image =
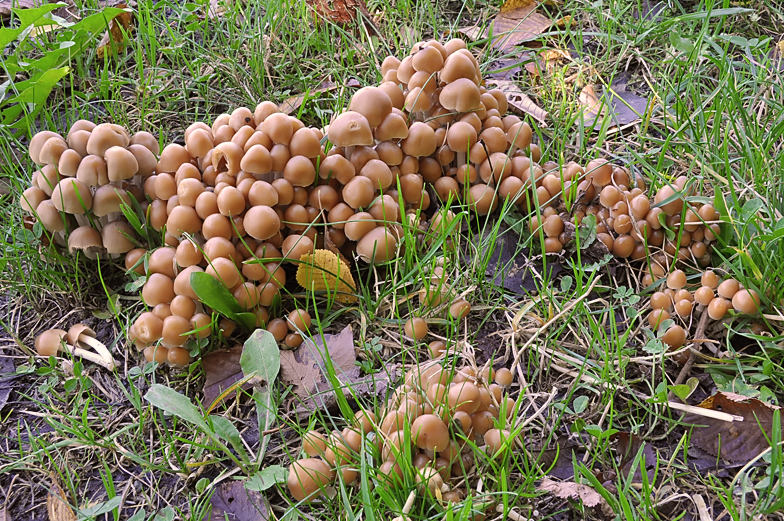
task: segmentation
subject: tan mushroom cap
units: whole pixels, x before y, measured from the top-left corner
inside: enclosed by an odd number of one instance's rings
[[[237,132],[244,126],[249,126],[255,128],[256,124],[253,113],[246,107],[238,107],[231,113],[228,124]]]
[[[84,157],[80,163],[76,174],[76,178],[85,185],[95,187],[104,185],[109,183],[108,172],[106,163],[102,156],[95,155],[89,155]]]
[[[48,199],[48,197],[45,192],[36,186],[31,186],[23,192],[20,198],[20,205],[23,210],[31,214],[35,212],[37,207],[44,201]]]
[[[254,120],[259,127],[266,119],[266,118],[273,114],[281,112],[280,111],[277,105],[270,101],[263,101],[257,105],[254,111]]]
[[[62,344],[67,335],[66,331],[59,329],[50,329],[38,335],[35,340],[35,346],[37,353],[41,356],[56,356],[62,348]]]
[[[445,61],[442,69],[439,75],[440,81],[447,83],[451,83],[461,78],[464,78],[472,81],[476,74],[476,70],[473,61],[462,53],[451,53]]]
[[[361,146],[368,146],[374,144],[373,136],[370,124],[367,119],[363,115],[353,111],[348,111],[337,116],[333,122],[329,125],[328,134],[328,139],[333,145],[338,147]]]
[[[138,173],[138,163],[133,153],[123,147],[114,146],[106,150],[104,157],[107,167],[107,174],[110,182],[119,181],[131,178]]]
[[[338,154],[334,154],[326,157],[320,164],[319,171],[319,177],[322,179],[335,179],[343,185],[347,184],[357,173],[353,164],[343,156]]]
[[[51,200],[47,199],[39,204],[36,209],[35,212],[39,221],[44,228],[51,233],[60,232],[65,231],[67,222],[63,213],[57,210]]]
[[[195,234],[201,231],[202,221],[199,217],[194,208],[182,205],[178,205],[172,209],[172,211],[168,213],[168,217],[166,223],[166,231],[170,234],[176,237],[180,237],[184,233]]]
[[[385,81],[378,85],[378,88],[386,93],[389,97],[393,107],[397,109],[402,109],[404,104],[404,95],[403,90],[396,82],[390,81]]]
[[[127,204],[130,208],[130,198],[125,190],[116,186],[110,185],[106,185],[97,189],[93,197],[92,211],[97,217],[102,217],[115,212],[121,212],[121,204]]]
[[[231,141],[220,143],[213,149],[211,155],[212,165],[216,172],[225,172],[230,176],[236,176],[241,170],[241,162],[244,155],[244,151],[242,147]]]
[[[68,238],[68,251],[72,255],[79,251],[84,251],[87,253],[99,253],[103,251],[103,245],[101,235],[97,230],[89,226],[81,226],[72,231]]]
[[[287,162],[283,171],[284,179],[288,180],[294,187],[299,186],[303,187],[310,186],[315,181],[316,175],[315,167],[309,158],[302,156],[294,156]]]
[[[294,129],[288,115],[281,113],[275,113],[267,116],[261,124],[261,129],[275,144],[288,145],[294,132]]]
[[[434,153],[437,147],[437,143],[434,129],[422,122],[415,122],[410,126],[408,137],[401,142],[402,151],[407,155],[419,158],[429,156]]]
[[[126,148],[135,158],[138,166],[138,170],[137,174],[146,178],[153,174],[156,170],[158,161],[154,153],[144,146],[140,144],[133,144]]]
[[[358,242],[356,250],[361,259],[372,264],[376,264],[386,262],[394,258],[396,253],[397,241],[393,234],[383,227],[376,227],[363,236]]]
[[[81,131],[91,132],[97,125],[91,121],[83,119],[79,119],[73,123],[69,129],[66,139],[70,138],[74,133]]]
[[[394,177],[388,165],[379,159],[374,159],[367,161],[360,171],[359,175],[366,177],[372,181],[374,189],[378,189],[383,190],[391,186],[394,179]]]
[[[392,110],[392,101],[385,91],[377,87],[369,86],[360,89],[353,95],[349,104],[348,110],[356,112],[364,116],[367,120],[372,129],[377,127]]]
[[[68,136],[67,141],[69,148],[77,152],[83,157],[88,155],[86,149],[91,133],[86,130],[78,130]]]
[[[477,133],[475,128],[467,122],[459,121],[452,124],[447,132],[447,142],[450,149],[456,152],[466,152],[477,142]]]
[[[355,209],[368,206],[372,202],[375,192],[375,187],[372,182],[368,177],[360,176],[354,176],[344,187],[342,191],[343,200],[346,204]]]
[[[46,142],[51,138],[56,137],[63,138],[58,134],[51,131],[43,131],[36,133],[31,140],[29,146],[29,154],[34,163],[41,166],[45,163],[40,162],[40,157],[39,157],[41,150]]]
[[[68,177],[75,177],[80,163],[83,157],[76,151],[72,149],[66,149],[60,156],[57,168],[60,174],[60,175]]]
[[[320,156],[322,150],[320,141],[321,137],[319,132],[315,129],[306,127],[298,130],[293,134],[289,144],[289,150],[293,157],[298,155],[313,158]]]
[[[93,201],[93,197],[89,187],[77,179],[71,178],[65,178],[60,181],[52,192],[52,201],[56,209],[71,214],[75,214],[82,215],[92,208]]]
[[[68,343],[72,345],[76,345],[81,335],[86,335],[94,338],[96,335],[95,331],[85,324],[77,323],[70,327],[67,333],[66,338]]]
[[[39,152],[39,162],[44,165],[58,165],[61,155],[68,150],[68,144],[59,136],[53,137],[46,141]]]
[[[444,57],[438,49],[432,46],[427,46],[416,52],[412,57],[412,65],[417,72],[424,72],[431,74],[440,70],[444,65]]]
[[[108,149],[114,146],[127,147],[130,143],[130,138],[124,128],[115,124],[106,123],[98,125],[92,129],[90,137],[87,143],[86,152],[91,155],[103,156]]]
[[[127,237],[135,237],[134,229],[127,223],[122,221],[114,221],[105,225],[102,229],[101,234],[103,245],[108,254],[118,254],[125,253],[133,249],[136,245]]]
[[[465,78],[460,78],[444,87],[439,95],[439,102],[445,109],[461,112],[466,112],[478,109],[481,106],[479,89],[473,81]]]
[[[186,148],[176,143],[171,143],[165,147],[161,153],[156,169],[156,173],[175,173],[182,164],[190,162],[192,158]]]
[[[153,154],[156,156],[160,154],[160,147],[157,139],[150,133],[146,131],[139,131],[130,138],[129,145],[140,145],[148,149]]]
[[[508,142],[519,148],[525,149],[531,144],[532,130],[528,123],[524,122],[520,122],[512,125],[507,134],[507,138]]]
[[[246,233],[255,239],[263,241],[272,237],[280,231],[281,223],[278,213],[269,206],[260,205],[251,208],[246,213],[243,221]]]

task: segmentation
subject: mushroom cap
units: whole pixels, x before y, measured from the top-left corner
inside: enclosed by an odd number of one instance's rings
[[[190,162],[192,158],[186,148],[176,143],[171,143],[165,147],[161,153],[156,169],[156,173],[175,173],[182,164]]]
[[[89,226],[81,226],[72,231],[68,238],[68,247],[69,253],[73,255],[78,250],[90,253],[98,253],[104,250],[101,235],[97,230]]]
[[[761,302],[760,298],[756,291],[752,289],[742,289],[735,293],[732,298],[732,304],[735,311],[745,314],[755,314],[759,311]]]
[[[397,81],[385,81],[378,85],[378,88],[384,91],[389,97],[392,103],[393,108],[402,109],[404,104],[404,97],[403,90],[400,85],[398,85]]]
[[[287,163],[283,171],[284,179],[288,180],[293,186],[298,186],[305,187],[309,186],[315,181],[316,175],[315,167],[312,161],[308,158],[304,156],[292,156]]]
[[[71,177],[75,177],[78,170],[78,167],[83,157],[76,150],[70,149],[66,149],[60,156],[57,168],[61,176]]]
[[[63,178],[57,185],[52,193],[51,199],[56,209],[71,214],[83,214],[92,208],[93,198],[91,191],[86,185],[77,179],[71,178]]]
[[[35,346],[36,350],[40,356],[56,356],[62,347],[62,342],[65,338],[67,334],[63,329],[50,329],[38,335],[35,340]]]
[[[263,241],[272,237],[279,232],[281,225],[280,217],[270,206],[260,205],[249,209],[246,213],[243,221],[246,233],[255,239]]]
[[[68,146],[65,140],[64,141],[60,135],[47,140],[42,147],[39,153],[39,162],[44,165],[58,165],[62,154],[68,150]]]
[[[440,417],[433,414],[423,414],[416,418],[411,426],[411,435],[415,444],[421,449],[437,452],[444,450],[449,444],[450,439],[448,427]]]
[[[115,212],[121,212],[121,204],[125,204],[131,206],[130,198],[125,190],[119,187],[112,185],[105,185],[98,188],[95,192],[93,199],[92,211],[97,217],[102,217]]]
[[[353,95],[349,104],[348,110],[356,112],[364,116],[367,120],[371,128],[377,127],[383,120],[388,115],[392,112],[392,101],[385,91],[377,87],[369,86],[360,89]]]
[[[146,131],[139,131],[130,138],[129,145],[140,145],[148,149],[153,155],[157,156],[160,152],[160,147],[157,139],[150,133]]]
[[[447,132],[447,143],[450,149],[456,152],[466,152],[477,142],[477,133],[475,128],[469,123],[463,121],[459,121],[452,124]]]
[[[133,249],[136,245],[127,237],[134,237],[135,234],[133,228],[127,223],[123,221],[114,221],[105,225],[102,229],[101,234],[104,247],[109,254],[116,254],[125,253]]]
[[[56,137],[63,138],[58,134],[51,131],[43,131],[36,133],[31,140],[29,146],[29,154],[34,163],[42,167],[46,163],[40,162],[40,152],[44,145],[50,138]]]
[[[133,153],[123,147],[113,146],[106,150],[104,156],[107,166],[107,173],[110,181],[119,181],[131,178],[139,171],[138,163]]]
[[[51,200],[48,199],[41,202],[36,208],[35,212],[40,223],[46,230],[52,233],[65,231],[67,221],[64,217],[63,213],[57,210]]]
[[[275,113],[267,116],[261,124],[261,129],[275,144],[288,145],[294,132],[294,129],[288,115],[281,113]]]
[[[331,143],[337,147],[360,146],[368,146],[374,144],[373,136],[370,124],[367,119],[362,114],[352,111],[348,111],[337,116],[333,122],[329,125],[328,134],[328,138]]]
[[[91,132],[87,130],[78,130],[70,134],[67,139],[68,146],[73,150],[80,154],[83,157],[88,155],[86,149]]]
[[[371,180],[375,189],[384,190],[391,186],[394,179],[394,177],[388,165],[379,159],[372,159],[367,161],[358,174]]]
[[[114,146],[127,147],[130,143],[130,138],[124,128],[115,124],[105,123],[98,125],[92,129],[90,137],[87,143],[86,150],[88,154],[103,157],[105,152],[110,148]]]
[[[396,255],[397,241],[393,234],[383,227],[377,227],[368,232],[359,240],[356,250],[358,255],[367,262],[374,264],[382,263],[391,260]]]
[[[90,337],[95,338],[96,334],[90,327],[82,323],[77,323],[70,327],[67,333],[67,342],[72,345],[76,345],[81,335],[85,335]]]
[[[356,170],[354,166],[348,159],[341,155],[337,154],[333,154],[325,158],[321,163],[319,169],[319,177],[322,179],[335,179],[343,185],[347,184],[356,174]]]
[[[452,83],[458,79],[463,78],[473,81],[473,79],[476,75],[476,70],[473,61],[464,54],[452,52],[446,59],[439,75],[439,79],[443,82],[448,83]]]
[[[508,142],[519,148],[524,149],[531,145],[532,129],[526,122],[520,122],[513,125],[512,126],[507,133],[507,138]]]
[[[507,439],[512,435],[508,430],[494,429],[489,429],[484,435],[484,439],[490,454],[493,455],[497,453],[503,446],[503,441]]]
[[[461,112],[466,112],[479,109],[481,104],[479,88],[472,80],[465,78],[459,78],[442,89],[439,95],[439,102],[445,109]]]
[[[429,156],[434,153],[438,145],[437,142],[434,129],[422,122],[415,122],[410,126],[408,135],[401,143],[402,150],[407,155],[419,158],[420,157]]]
[[[136,160],[138,168],[137,174],[146,178],[153,174],[156,170],[158,161],[154,153],[144,146],[140,144],[132,144],[126,149],[133,155]]]
[[[375,128],[375,139],[382,141],[386,141],[396,139],[403,139],[408,137],[409,132],[408,125],[405,118],[396,113],[392,112]]]
[[[320,495],[323,489],[333,481],[335,477],[334,473],[327,463],[320,459],[316,458],[306,458],[293,462],[289,468],[289,475],[287,480],[287,484],[292,495],[297,501],[311,501]]]
[[[289,144],[289,150],[293,157],[299,155],[311,158],[318,157],[321,153],[320,133],[316,129],[305,127],[298,130],[293,134]]]
[[[244,154],[240,163],[240,167],[242,171],[254,174],[265,174],[271,171],[273,165],[272,158],[268,149],[259,143],[250,147]]]
[[[37,207],[44,201],[48,199],[48,197],[45,192],[36,186],[31,186],[24,190],[20,199],[20,205],[23,210],[31,214],[35,212]]]
[[[95,155],[86,155],[81,161],[77,169],[76,178],[81,182],[91,187],[106,185],[109,181],[106,163],[102,156]]]

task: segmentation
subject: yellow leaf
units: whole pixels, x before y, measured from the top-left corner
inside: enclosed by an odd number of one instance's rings
[[[76,514],[65,498],[65,493],[60,486],[54,473],[50,473],[51,483],[51,487],[47,499],[47,508],[48,516],[50,521],[76,521]]]
[[[307,290],[316,291],[325,291],[336,294],[335,299],[342,303],[352,303],[357,301],[356,286],[348,266],[334,253],[328,250],[319,249],[310,254],[303,254],[296,276],[298,283]]]

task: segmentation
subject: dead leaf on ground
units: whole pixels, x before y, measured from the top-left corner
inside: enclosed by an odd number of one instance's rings
[[[290,115],[298,109],[305,100],[306,95],[309,97],[314,97],[314,95],[331,91],[336,89],[340,86],[328,81],[324,81],[318,89],[312,90],[307,93],[304,93],[292,96],[286,99],[278,105],[279,110],[285,114]],[[346,84],[347,87],[359,88],[360,84],[358,80],[351,78]]]
[[[500,89],[506,96],[509,106],[520,113],[528,114],[541,123],[545,128],[548,114],[546,111],[534,103],[520,88],[515,82],[505,80],[491,79],[486,80],[488,87],[494,87]]]
[[[335,389],[327,376],[327,358],[331,361],[335,376],[340,383],[340,391],[349,396],[355,395],[364,397],[385,392],[391,378],[394,378],[394,367],[389,375],[380,373],[360,378],[360,371],[356,363],[356,357],[353,332],[349,324],[337,335],[325,334],[323,339],[319,336],[306,339],[298,349],[291,351],[281,351],[281,378],[284,384],[293,385],[293,391],[302,401],[296,412],[300,415],[307,415],[317,408],[329,409],[337,404]]]
[[[10,17],[12,13],[11,8],[19,9],[27,9],[37,7],[48,3],[50,3],[44,0],[0,0],[0,18]]]
[[[601,495],[588,485],[581,484],[573,482],[557,482],[545,477],[539,487],[539,490],[550,492],[559,498],[564,499],[581,500],[585,506],[594,507],[603,503],[604,501]]]
[[[109,22],[109,30],[105,33],[100,42],[96,51],[98,58],[103,59],[112,54],[120,51],[124,45],[125,37],[130,35],[134,31],[133,20],[133,12],[126,11],[121,13]],[[122,9],[129,7],[124,3],[120,3],[113,6]]]
[[[77,517],[66,498],[66,494],[60,486],[54,473],[50,473],[50,479],[51,483],[49,492],[47,498],[47,512],[50,521],[76,521]]]
[[[264,495],[258,492],[246,490],[242,481],[228,481],[220,484],[209,500],[211,508],[202,519],[202,521],[222,521],[226,519],[234,521],[266,521],[269,515],[267,501]]]
[[[12,389],[12,384],[16,377],[14,374],[15,368],[13,361],[11,357],[0,354],[0,411],[7,402]]]
[[[11,521],[11,519],[6,510],[5,506],[0,505],[0,521]]]
[[[780,408],[759,400],[732,393],[719,392],[700,403],[699,407],[742,417],[742,420],[729,422],[696,414],[689,414],[684,417],[684,422],[696,425],[692,431],[691,444],[711,454],[732,462],[748,462],[770,447],[769,440],[773,425],[773,413]]]
[[[360,13],[365,16],[368,20],[372,18],[368,11],[364,0],[307,0],[307,3],[312,6],[319,17],[330,22],[343,25],[348,24],[357,19]]]
[[[244,377],[241,367],[240,362],[243,347],[239,345],[231,349],[225,350],[214,351],[205,355],[201,358],[202,366],[205,372],[205,381],[203,389],[205,405],[209,406],[225,391]],[[246,390],[252,388],[252,383],[248,382],[241,387]]]
[[[644,462],[641,458],[639,463],[636,467],[632,481],[636,483],[642,482],[642,466],[644,465],[648,475],[648,481],[653,482],[657,460],[656,453],[653,446],[638,436],[628,432],[620,432],[613,435],[617,440],[616,451],[620,459],[619,467],[626,478],[631,472],[635,458],[642,447]]]
[[[310,253],[302,254],[296,276],[297,281],[305,290],[327,292],[339,302],[347,304],[357,302],[356,286],[348,264],[332,251],[324,249],[317,249]]]
[[[535,0],[507,0],[501,8],[499,13],[487,28],[482,28],[477,25],[457,30],[473,40],[488,38],[492,28],[493,41],[492,46],[503,52],[508,52],[518,45],[535,40],[552,25],[553,21],[535,10],[538,4]]]
[[[598,95],[596,87],[589,85],[583,88],[578,101],[583,110],[584,122],[585,126],[591,126],[598,118],[609,117],[613,126],[621,126],[640,122],[650,108],[648,99],[627,91],[625,83],[615,83],[602,96]]]

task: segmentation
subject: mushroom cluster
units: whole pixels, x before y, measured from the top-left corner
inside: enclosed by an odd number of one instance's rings
[[[684,346],[687,338],[688,320],[695,310],[706,313],[711,320],[721,320],[731,308],[738,314],[754,315],[760,312],[761,300],[756,290],[746,288],[734,278],[727,278],[722,281],[714,271],[706,270],[700,275],[699,287],[692,285],[694,289],[688,289],[687,274],[679,269],[671,272],[666,279],[666,286],[651,295],[649,303],[651,310],[647,318],[649,326],[655,330],[665,321],[672,318],[676,315],[686,324],[686,328],[675,323],[663,333],[662,340],[672,351]],[[674,361],[683,364],[688,358],[689,352],[675,354]]]
[[[32,175],[32,185],[23,192],[20,203],[23,210],[33,215],[60,245],[67,246],[70,253],[82,250],[90,259],[105,253],[114,256],[125,253],[134,247],[134,230],[122,217],[121,207],[123,203],[129,205],[132,197],[139,203],[145,199],[140,183],[157,170],[159,147],[156,139],[148,132],[141,132],[131,135],[121,126],[107,123],[98,125],[86,120],[79,120],[72,125],[65,138],[55,132],[45,131],[37,133],[30,142],[29,153],[34,163],[42,168]]]
[[[66,331],[59,329],[51,329],[43,332],[36,337],[34,345],[39,356],[58,356],[62,351],[83,358],[99,365],[111,371],[119,365],[106,346],[95,338],[96,332],[84,324],[77,323]]]
[[[393,487],[402,486],[405,473],[410,473],[422,492],[440,495],[444,501],[459,502],[465,497],[466,489],[451,488],[450,483],[458,483],[475,464],[471,444],[484,447],[489,457],[495,457],[514,442],[514,436],[503,427],[513,421],[516,404],[506,393],[513,380],[513,374],[506,368],[476,370],[466,366],[458,369],[444,366],[442,361],[433,360],[409,370],[402,385],[391,395],[378,416],[371,411],[360,410],[342,431],[334,431],[327,436],[313,429],[304,434],[302,450],[309,457],[293,462],[289,468],[288,487],[293,497],[299,501],[311,501],[320,495],[339,473],[347,485],[357,478],[358,455],[365,436],[377,466],[376,476],[379,484]]]

